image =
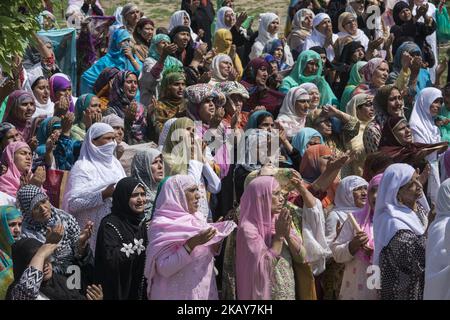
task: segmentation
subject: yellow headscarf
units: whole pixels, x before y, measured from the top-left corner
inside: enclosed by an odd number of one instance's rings
[[[225,29],[220,29],[216,31],[214,39],[214,44],[213,46],[216,50],[217,54],[221,54],[220,53],[229,55],[233,43],[233,39],[232,34],[229,30]],[[243,74],[243,70],[242,63],[237,53],[236,53],[233,61],[234,67],[238,73],[238,77],[237,81],[241,80]]]

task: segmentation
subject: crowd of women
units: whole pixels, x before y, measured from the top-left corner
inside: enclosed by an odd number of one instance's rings
[[[0,84],[0,267],[0,299],[20,300],[103,299],[240,299],[303,299],[450,299],[450,150],[450,75],[447,70],[448,59],[439,60],[439,44],[450,40],[450,22],[444,1],[416,0],[292,0],[287,11],[285,29],[281,30],[282,17],[270,11],[257,17],[234,11],[234,0],[185,0],[165,25],[154,25],[151,10],[143,12],[133,3],[118,7],[109,17],[98,0],[69,1],[65,17],[68,28],[60,28],[49,6],[38,18],[41,26],[21,58],[12,60],[12,75],[2,74]]]

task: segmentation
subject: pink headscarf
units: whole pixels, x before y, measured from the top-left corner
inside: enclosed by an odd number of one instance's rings
[[[148,230],[148,243],[146,255],[146,264],[144,273],[148,281],[147,294],[150,299],[151,293],[152,279],[155,274],[156,269],[155,267],[157,258],[162,254],[169,251],[175,251],[189,239],[201,232],[211,227],[217,228],[217,232],[213,239],[206,243],[195,248],[194,251],[204,249],[213,244],[220,242],[232,232],[237,225],[231,221],[216,223],[209,223],[205,222],[200,213],[189,214],[185,191],[196,184],[192,177],[185,175],[177,175],[171,177],[164,183],[156,200],[154,215]]]
[[[277,257],[271,249],[272,241],[272,237],[275,231],[274,227],[274,223],[278,215],[272,216],[271,210],[272,200],[272,194],[279,184],[275,178],[270,176],[261,176],[254,179],[246,188],[242,196],[240,204],[240,221],[237,234],[236,245],[236,282],[237,298],[240,300],[267,300],[271,299],[271,285],[273,266],[273,261]],[[296,236],[293,230],[291,235]]]
[[[14,162],[14,156],[15,152],[22,148],[26,148],[31,149],[26,142],[17,141],[9,144],[3,151],[1,159],[1,163],[7,165],[8,169],[6,173],[0,176],[0,191],[1,191],[13,197],[16,197],[17,190],[20,188],[20,180],[21,174]]]
[[[360,226],[363,231],[365,232],[369,239],[367,246],[373,249],[374,247],[374,241],[372,229],[373,224],[373,220],[374,208],[370,207],[369,201],[367,201],[364,207],[360,210],[354,212],[353,214],[357,222]],[[373,187],[377,187],[380,183],[383,176],[383,174],[379,174],[371,179],[368,188],[369,192]],[[372,256],[367,256],[363,250],[359,250],[356,254],[358,258],[362,260],[370,263],[372,260]]]
[[[369,60],[367,64],[361,68],[361,71],[366,84],[370,84],[372,79],[373,74],[380,65],[384,62],[386,62],[384,59],[380,58],[374,58],[370,60]]]
[[[9,95],[4,115],[2,121],[6,121],[14,125],[17,130],[21,133],[25,141],[28,141],[31,137],[30,138],[31,130],[31,120],[22,121],[15,118],[15,109],[19,107],[22,103],[26,102],[30,102],[36,103],[32,94],[24,90],[15,90]]]

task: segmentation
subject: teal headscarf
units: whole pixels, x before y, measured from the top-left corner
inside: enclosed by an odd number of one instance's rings
[[[257,120],[260,116],[265,115],[265,117],[267,117],[269,116],[273,118],[273,115],[269,112],[265,110],[260,110],[251,114],[251,115],[249,118],[245,129],[247,130],[250,129],[257,129]]]
[[[36,150],[36,153],[40,156],[44,155],[46,151],[46,142],[48,138],[51,134],[54,129],[58,129],[61,128],[61,119],[58,117],[51,117],[47,118],[41,122],[37,131],[38,146]]]
[[[14,238],[9,229],[8,222],[12,220],[16,219],[22,216],[21,212],[17,208],[13,206],[0,206],[0,300],[4,300],[7,291],[9,286],[14,280],[13,271],[13,262],[11,258],[11,247],[14,242]]]
[[[292,144],[293,147],[298,150],[301,156],[303,156],[307,148],[307,145],[311,139],[311,138],[316,137],[320,137],[320,144],[324,144],[324,141],[322,135],[316,130],[312,128],[306,127],[305,127],[293,137]]]
[[[352,97],[352,94],[356,87],[362,83],[363,83],[363,79],[359,71],[360,71],[362,67],[366,65],[368,63],[365,61],[359,61],[353,65],[350,72],[350,76],[348,81],[341,98],[341,102],[340,104],[344,109],[340,109],[345,112],[345,107]]]
[[[157,51],[157,46],[160,42],[165,41],[171,44],[171,40],[169,36],[164,34],[158,34],[152,38],[151,44],[149,50],[148,56],[156,60],[157,62],[160,58],[160,54]],[[167,56],[164,63],[164,70],[175,67],[183,67],[183,66],[182,62],[177,59],[176,58],[171,56]]]
[[[83,119],[83,112],[86,111],[90,104],[92,99],[95,95],[93,94],[83,94],[78,98],[76,103],[75,106],[75,116],[74,123],[77,124],[81,123]]]
[[[154,203],[150,217],[150,218],[154,217],[155,207],[156,209],[156,202],[161,191],[162,187],[165,183],[171,176],[165,176],[161,181],[158,186],[155,198]]]
[[[331,88],[328,83],[322,75],[323,66],[322,65],[322,61],[320,56],[317,52],[310,50],[306,50],[301,53],[298,58],[289,76],[284,79],[280,88],[280,92],[286,93],[292,88],[300,85],[304,83],[314,83],[318,88],[320,92],[320,106],[327,104],[339,104],[337,99]],[[312,60],[316,60],[318,63],[318,69],[316,74],[308,76],[302,75],[307,63]]]

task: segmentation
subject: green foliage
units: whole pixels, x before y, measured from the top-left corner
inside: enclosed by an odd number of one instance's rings
[[[2,0],[0,3],[0,64],[4,72],[11,74],[11,68],[14,57],[22,56],[30,41],[31,41],[33,32],[39,30],[39,25],[37,19],[36,19],[42,9],[42,4],[41,0]]]

